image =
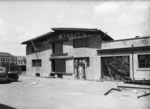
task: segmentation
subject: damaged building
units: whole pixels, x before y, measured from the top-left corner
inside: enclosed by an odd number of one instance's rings
[[[52,28],[53,31],[34,38],[21,43],[27,45],[26,48],[27,74],[29,75],[42,76],[46,77],[50,75],[58,75],[58,77],[68,76],[69,77],[74,77],[75,69],[75,65],[74,67],[75,60],[86,60],[86,65],[85,74],[87,80],[97,80],[101,79],[106,80],[123,80],[124,78],[141,79],[150,79],[150,37],[142,37],[129,39],[119,40],[113,40],[109,35],[98,29],[74,28]]]
[[[124,79],[125,78],[130,78],[133,80],[150,80],[150,37],[136,37],[134,38],[126,39],[110,41],[106,41],[101,43],[101,47],[98,51],[98,55],[100,56],[101,60],[101,76],[103,79],[120,80]]]

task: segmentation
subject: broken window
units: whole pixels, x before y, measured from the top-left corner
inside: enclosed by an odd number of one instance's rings
[[[42,66],[41,59],[36,59],[38,60],[32,60],[32,67],[41,67]]]
[[[139,68],[150,68],[150,54],[147,54],[143,55],[138,55],[138,58]]]
[[[116,80],[123,81],[127,76],[127,78],[130,77],[130,63],[129,56],[115,56],[111,57],[102,57],[101,60],[101,66],[102,70],[101,73],[101,77],[105,80],[113,80],[111,81]]]

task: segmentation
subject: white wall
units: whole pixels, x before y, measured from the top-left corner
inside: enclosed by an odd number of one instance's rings
[[[42,51],[37,53],[39,59],[42,59],[42,66],[40,67],[32,67],[32,61],[33,59],[37,59],[36,55],[35,53],[31,53],[31,46],[33,45],[29,45],[27,48],[27,53],[28,51],[26,58],[27,63],[26,64],[27,75],[31,75],[35,76],[36,73],[40,73],[40,76],[48,76],[50,74],[51,70],[51,61],[49,60],[50,56],[51,53],[52,55],[52,51],[50,43],[49,45],[45,45],[47,43],[44,43],[43,49],[45,50]]]

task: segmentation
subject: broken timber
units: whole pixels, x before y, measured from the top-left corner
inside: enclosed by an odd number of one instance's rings
[[[32,40],[31,41],[32,45],[34,49],[36,57],[38,58],[36,59],[39,59],[38,55],[37,55],[35,46]]]
[[[112,90],[122,91],[121,90],[116,88],[112,88],[103,95],[105,95],[109,94]]]
[[[122,88],[135,89],[150,89],[150,86],[146,85],[141,85],[129,84],[125,84],[117,86],[117,88]]]
[[[138,98],[150,95],[150,93],[146,93],[146,94],[138,96],[137,98]]]

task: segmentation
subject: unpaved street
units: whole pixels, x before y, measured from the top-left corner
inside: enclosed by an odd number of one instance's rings
[[[118,84],[119,85],[123,84],[124,83],[114,82],[97,82],[93,81],[73,80],[61,79],[55,78],[57,79],[47,78],[41,78],[25,76],[20,76],[19,82],[16,82],[8,84],[0,84],[0,109],[53,109],[150,109],[150,96],[142,97],[138,99],[137,98],[138,95],[144,94],[144,93],[149,90],[137,90],[136,94],[132,89],[129,90],[125,89],[120,92],[118,91],[113,91],[106,96],[103,94],[112,88],[116,88]]]

